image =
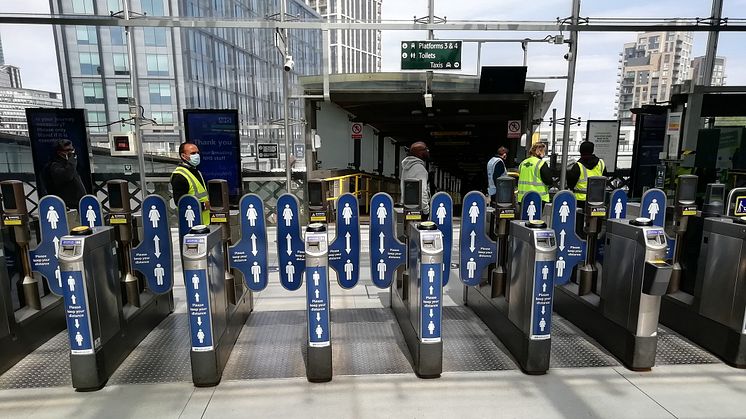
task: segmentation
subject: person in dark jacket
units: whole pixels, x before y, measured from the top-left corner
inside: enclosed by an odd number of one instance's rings
[[[582,208],[585,204],[586,198],[587,181],[590,176],[607,176],[605,162],[594,154],[594,142],[586,141],[580,144],[579,150],[581,155],[579,160],[567,171],[567,186],[569,190],[573,190],[576,196],[578,203],[578,208]]]
[[[44,181],[47,193],[61,198],[68,209],[77,209],[80,199],[87,193],[85,187],[77,170],[77,157],[71,140],[60,140],[56,143],[54,156],[44,169]]]

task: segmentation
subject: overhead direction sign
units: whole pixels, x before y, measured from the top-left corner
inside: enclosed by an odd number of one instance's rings
[[[403,41],[401,45],[401,70],[461,70],[461,63],[462,41],[437,41],[429,40],[427,41]]]
[[[274,159],[279,158],[278,144],[270,143],[258,143],[257,146],[257,158],[267,158]]]

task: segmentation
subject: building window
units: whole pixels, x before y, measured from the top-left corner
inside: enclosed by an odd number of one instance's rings
[[[76,26],[77,43],[80,45],[97,45],[97,36],[95,27],[85,26]]]
[[[124,28],[118,27],[110,27],[110,33],[111,41],[112,45],[126,45],[126,37],[125,33]]]
[[[171,104],[171,86],[167,83],[149,83],[149,93],[150,101],[151,105],[167,105]]]
[[[80,70],[82,75],[98,75],[99,71],[100,61],[98,53],[88,52],[82,52],[79,54]]]
[[[146,54],[147,71],[147,75],[152,76],[169,76],[168,56],[164,54]]]
[[[151,118],[155,120],[158,124],[172,124],[174,123],[173,112],[166,112],[154,111],[156,112],[151,112]]]
[[[87,110],[87,123],[90,133],[100,133],[107,132],[106,124],[107,124],[105,112],[97,111],[93,111]]]
[[[128,55],[125,53],[114,53],[112,54],[114,69],[114,75],[129,75],[129,66]]]
[[[154,16],[163,16],[164,14],[163,0],[141,0],[141,6],[142,12],[147,15]]]
[[[84,103],[89,104],[104,104],[103,88],[103,84],[99,82],[83,82],[82,84],[84,100]]]
[[[107,4],[109,12],[112,13],[117,13],[122,11],[123,9],[121,0],[107,0]]]
[[[144,33],[145,45],[148,46],[166,46],[166,28],[143,28]]]
[[[93,0],[73,0],[73,12],[77,14],[94,14]]]
[[[130,83],[116,83],[116,87],[117,103],[123,105],[129,105],[129,99],[131,96],[130,87]]]

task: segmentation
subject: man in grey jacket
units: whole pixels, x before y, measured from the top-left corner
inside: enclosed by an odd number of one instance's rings
[[[429,150],[424,142],[415,142],[409,147],[408,156],[403,159],[400,166],[400,190],[402,193],[401,201],[403,204],[404,179],[416,179],[420,180],[422,193],[421,202],[423,219],[427,219],[430,211],[429,205],[430,197],[430,193],[428,185],[428,172],[425,163],[429,158]]]

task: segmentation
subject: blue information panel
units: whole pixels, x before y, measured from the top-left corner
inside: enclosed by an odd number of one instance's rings
[[[85,195],[80,200],[78,209],[79,209],[80,224],[85,226],[94,227],[99,227],[103,226],[103,215],[101,205],[97,198],[92,195]]]
[[[69,232],[65,203],[57,196],[47,195],[39,201],[39,221],[41,232],[41,240],[38,246],[29,252],[31,263],[31,269],[41,274],[46,279],[50,289],[53,293],[59,296],[63,296],[63,283],[57,258],[60,245],[60,239]]]
[[[376,193],[371,200],[371,209],[369,246],[371,262],[371,274],[373,283],[380,288],[387,288],[391,286],[396,270],[405,263],[405,257],[406,247],[398,239],[395,234],[394,223],[395,216],[392,197],[385,193]]]
[[[280,281],[283,287],[291,291],[299,289],[302,284],[302,275],[305,269],[305,252],[304,245],[301,234],[299,204],[297,199],[294,195],[288,194],[284,194],[277,200],[277,240]]]
[[[190,325],[191,341],[192,351],[197,352],[202,352],[214,350],[213,341],[213,336],[211,314],[207,276],[206,270],[185,270],[184,275]],[[187,240],[195,240],[194,244],[200,243],[206,238],[202,237],[195,237]]]
[[[542,340],[550,338],[554,281],[554,263],[545,261],[536,261],[534,269],[533,300],[532,309],[532,324],[530,336],[530,340]]]
[[[326,267],[310,267],[305,270],[306,280],[308,327],[308,338],[309,346],[314,347],[324,347],[330,345],[329,299],[329,289],[327,271]]]
[[[555,231],[558,242],[558,246],[556,266],[555,285],[563,285],[568,283],[571,279],[573,268],[585,259],[586,246],[586,242],[580,239],[575,232],[576,216],[576,200],[574,194],[570,191],[562,191],[555,195],[552,206],[552,227]]]
[[[476,190],[467,194],[463,201],[460,237],[460,276],[463,283],[469,286],[474,286],[480,283],[482,273],[489,265],[496,262],[496,243],[487,236],[485,231],[486,209],[485,196]]]
[[[266,227],[263,202],[259,196],[254,194],[247,194],[240,200],[240,210],[241,240],[229,248],[229,261],[231,267],[240,271],[248,288],[254,291],[260,291],[266,288],[268,281],[268,251]]]
[[[442,264],[420,264],[420,296],[421,300],[420,325],[420,338],[423,343],[438,342],[441,340],[442,289],[443,285],[442,280]]]
[[[354,195],[347,193],[340,196],[337,201],[336,232],[335,240],[329,245],[329,265],[336,271],[339,285],[343,288],[348,289],[354,287],[360,279],[360,237],[358,200]]]
[[[184,114],[186,137],[200,148],[201,162],[199,168],[206,182],[215,179],[225,179],[228,183],[228,187],[232,202],[237,202],[241,194],[241,175],[239,135],[239,123],[237,110],[219,110],[185,109]]]
[[[617,189],[612,192],[609,207],[609,219],[625,219],[627,210],[628,199],[627,195],[625,191],[621,189]]]
[[[173,284],[172,244],[166,204],[163,198],[157,195],[148,195],[142,203],[143,236],[139,245],[131,251],[132,264],[134,269],[142,273],[146,280],[149,288],[154,294],[163,294],[171,291]]]
[[[650,189],[643,194],[641,203],[640,214],[641,217],[648,218],[653,221],[653,225],[661,227],[665,227],[666,205],[666,197],[664,192],[659,189]],[[675,245],[675,238],[669,237],[666,233],[667,242],[668,244],[666,258],[672,258]]]
[[[540,195],[536,192],[531,191],[525,194],[521,204],[521,219],[529,221],[540,220],[542,216],[542,211],[543,203]]]
[[[178,212],[179,234],[179,243],[183,242],[183,237],[196,225],[202,224],[201,215],[201,206],[197,198],[191,195],[185,195],[178,201]]]
[[[439,230],[442,234],[444,251],[443,254],[443,286],[447,285],[450,275],[450,271],[452,255],[453,241],[453,202],[451,196],[444,192],[440,192],[435,194],[432,198],[430,205],[431,210],[430,215],[431,220],[437,224]]]
[[[61,274],[64,279],[64,290],[63,294],[68,333],[70,341],[71,353],[75,355],[90,354],[94,353],[93,335],[90,320],[86,287],[81,271],[64,271]],[[82,240],[70,240],[72,245],[82,245]]]

